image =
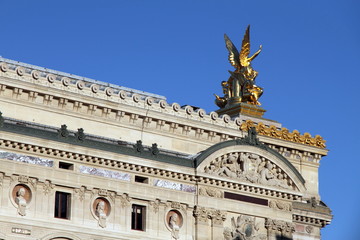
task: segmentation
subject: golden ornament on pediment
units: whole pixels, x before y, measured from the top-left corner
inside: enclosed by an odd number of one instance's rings
[[[252,120],[248,120],[241,124],[240,129],[240,130],[244,131],[248,131],[251,127],[255,127],[258,134],[285,140],[312,146],[322,148],[326,148],[325,142],[326,142],[321,136],[317,135],[313,138],[310,133],[304,133],[302,136],[298,130],[293,130],[293,132],[289,132],[289,130],[285,128],[278,129],[275,125],[267,126],[263,123],[262,122],[255,124]]]

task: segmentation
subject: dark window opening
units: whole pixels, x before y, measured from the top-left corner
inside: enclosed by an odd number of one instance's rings
[[[132,216],[131,229],[136,230],[145,231],[145,215],[146,207],[144,206],[136,205],[132,205]]]
[[[61,192],[56,192],[55,199],[55,209],[54,216],[55,218],[70,219],[70,204],[71,196],[69,193]]]
[[[146,183],[148,183],[148,178],[146,177],[139,176],[135,176],[135,182],[144,183],[148,184]]]
[[[227,192],[224,193],[224,198],[240,201],[252,203],[267,206],[268,204],[268,200],[260,198],[253,197],[239,194]]]
[[[59,162],[59,168],[63,169],[72,170],[74,169],[74,165],[70,163],[64,162]]]

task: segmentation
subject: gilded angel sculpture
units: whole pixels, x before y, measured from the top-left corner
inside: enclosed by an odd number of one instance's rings
[[[231,65],[235,67],[235,72],[229,71],[231,75],[228,81],[222,82],[224,97],[220,97],[216,95],[216,104],[221,108],[225,107],[226,105],[239,103],[242,102],[248,103],[256,105],[262,105],[257,101],[262,94],[264,90],[260,87],[256,86],[255,82],[258,72],[252,68],[251,63],[259,54],[261,52],[262,46],[260,45],[259,49],[253,55],[249,57],[250,51],[250,24],[247,28],[243,39],[240,53],[232,42],[226,34],[224,36],[227,49],[229,53],[229,57],[228,58]]]

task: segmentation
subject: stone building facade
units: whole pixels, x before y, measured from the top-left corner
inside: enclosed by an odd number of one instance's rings
[[[188,106],[167,103],[165,97],[97,81],[6,59],[0,59],[0,239],[15,240],[19,239],[60,240],[168,239],[193,240],[223,239],[268,240],[290,239],[301,240],[320,239],[320,229],[331,222],[331,210],[321,201],[318,189],[318,169],[321,158],[327,154],[324,140],[319,136],[290,131],[277,122],[245,114],[234,117]]]

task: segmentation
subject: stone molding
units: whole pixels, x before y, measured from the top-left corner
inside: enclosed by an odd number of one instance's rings
[[[10,150],[25,150],[33,153],[42,154],[52,157],[63,158],[67,160],[71,159],[73,162],[90,162],[94,165],[106,167],[111,169],[132,172],[139,172],[153,176],[182,181],[194,184],[196,182],[206,185],[213,186],[222,186],[229,189],[229,191],[239,191],[256,194],[292,200],[297,200],[301,199],[302,194],[293,192],[290,193],[273,189],[269,189],[264,186],[256,186],[249,183],[239,183],[233,182],[230,178],[228,181],[204,176],[196,176],[196,175],[180,173],[167,170],[133,164],[112,159],[100,158],[94,156],[56,149],[52,148],[29,144],[26,144],[11,140],[0,139],[0,147],[7,148]]]
[[[28,96],[26,101],[30,100],[34,103],[40,101],[35,101],[36,98],[43,98],[43,104],[51,105],[52,100],[58,102],[58,107],[64,110],[64,105],[73,105],[73,111],[79,111],[79,108],[87,108],[87,113],[93,115],[98,112],[99,117],[113,118],[114,121],[120,121],[126,117],[133,125],[139,118],[143,122],[140,126],[150,126],[153,122],[157,127],[160,121],[169,126],[165,128],[161,127],[157,129],[161,130],[168,129],[171,134],[184,135],[184,137],[189,136],[191,132],[198,139],[205,140],[210,142],[219,141],[223,141],[237,138],[238,134],[225,133],[221,132],[214,132],[212,126],[216,125],[234,130],[242,130],[249,127],[249,122],[254,123],[250,120],[246,120],[238,118],[233,119],[229,119],[227,115],[219,117],[215,111],[207,115],[203,109],[199,109],[195,111],[189,106],[183,107],[175,107],[179,105],[175,103],[169,106],[164,99],[155,101],[152,97],[137,97],[137,93],[124,92],[123,90],[117,92],[105,87],[90,96],[92,97],[123,104],[128,106],[140,108],[151,109],[154,113],[158,112],[194,121],[192,125],[186,125],[175,122],[169,118],[162,120],[157,117],[151,117],[125,110],[121,111],[117,109],[105,107],[101,105],[95,105],[92,103],[81,102],[68,98],[53,96],[47,93],[42,93],[10,86],[4,84],[0,84],[0,88],[3,92],[8,88],[13,91],[12,96],[18,98],[22,93]],[[296,130],[286,135],[294,136],[288,139],[272,132],[277,131],[290,132],[284,128],[280,129],[273,125],[269,126],[259,122],[260,126],[267,128],[272,129],[268,135],[263,130],[259,133],[265,136],[273,137],[296,143],[306,144],[312,146],[320,148],[325,148],[324,141],[319,135],[313,138],[307,133],[300,135]],[[85,84],[85,87],[80,88],[78,82],[84,82],[81,80],[70,80],[67,86],[61,88],[61,90],[69,91],[78,94],[91,95],[82,93],[88,88],[91,89],[94,84]],[[49,81],[44,78],[30,81],[31,83],[40,84],[41,79],[46,82],[45,86],[49,87]],[[25,75],[21,76],[16,75],[16,79],[29,82],[28,79],[24,79],[27,71],[25,71]],[[207,124],[211,124],[211,128],[204,127],[199,127],[198,121]],[[9,67],[3,74],[9,74]],[[71,86],[76,90],[70,91]],[[62,77],[60,81],[64,82]],[[0,70],[0,77],[2,72]]]

